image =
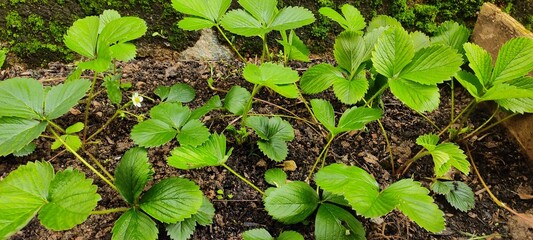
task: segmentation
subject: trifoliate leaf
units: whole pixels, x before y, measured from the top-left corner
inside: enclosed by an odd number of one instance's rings
[[[470,164],[466,156],[463,151],[459,147],[459,146],[454,143],[442,143],[436,147],[433,151],[430,151],[434,159],[435,163],[437,163],[439,158],[447,164],[439,165],[435,164],[435,172],[438,177],[445,175],[449,171],[451,166],[455,167],[457,169],[466,175],[468,175],[470,171]],[[441,156],[446,156],[444,158]],[[447,159],[446,161],[443,159]]]
[[[182,145],[189,145],[195,147],[207,141],[210,135],[209,129],[198,119],[192,119],[185,124],[181,129],[177,136],[178,141]]]
[[[388,195],[395,196],[398,201],[397,208],[413,221],[425,229],[435,233],[444,230],[445,226],[444,214],[434,202],[433,198],[429,196],[429,190],[421,186],[421,184],[411,179],[404,179],[393,184],[383,191],[383,195]]]
[[[54,119],[59,117],[68,112],[73,106],[77,105],[79,100],[84,97],[86,92],[89,90],[91,83],[87,80],[78,79],[62,84],[57,85],[51,88],[51,90],[47,92],[45,101],[44,110],[45,116],[49,119]]]
[[[99,26],[98,33],[102,33],[101,32],[106,25],[110,22],[116,19],[118,19],[122,16],[115,10],[104,10],[99,16]]]
[[[485,50],[477,45],[470,43],[465,43],[463,46],[467,59],[468,59],[470,68],[474,71],[475,75],[479,81],[482,87],[488,88],[491,84],[492,64],[492,59],[489,53]]]
[[[348,104],[355,104],[363,98],[367,92],[369,87],[369,84],[367,80],[364,76],[364,72],[360,75],[363,75],[362,78],[358,78],[350,81],[343,79],[339,79],[334,82],[333,88],[335,96],[343,103]]]
[[[258,135],[261,139],[266,140],[276,139],[275,138],[285,141],[291,141],[294,137],[294,131],[290,123],[284,120],[279,117],[274,117],[270,118],[259,116],[252,116],[246,119],[246,125],[254,130]]]
[[[320,205],[316,216],[314,233],[317,240],[337,239],[340,240],[364,240],[366,235],[363,225],[351,214],[347,211],[339,207],[332,204],[325,203]]]
[[[328,101],[321,99],[313,99],[310,101],[313,113],[319,122],[331,133],[335,132],[336,131],[335,116],[334,110],[332,105]]]
[[[205,115],[206,114],[213,110],[222,108],[222,103],[219,96],[215,95],[216,96],[211,97],[204,105],[192,111],[190,118],[191,119],[199,119]]]
[[[0,117],[5,116],[40,119],[43,113],[44,90],[42,85],[38,80],[27,78],[14,78],[0,81]]]
[[[190,119],[191,111],[187,106],[183,106],[179,103],[173,103],[163,102],[153,107],[150,111],[151,118],[157,120],[161,121],[176,129],[180,129]]]
[[[299,96],[298,90],[293,83],[297,82],[299,78],[298,72],[288,67],[272,63],[265,63],[260,66],[253,64],[247,64],[243,71],[243,75],[245,79],[249,82],[263,86],[267,86],[278,93],[286,97],[292,98],[296,98]]]
[[[382,115],[382,110],[376,108],[356,107],[352,107],[344,112],[340,118],[339,123],[337,127],[336,134],[349,131],[362,129],[366,124],[372,121],[380,119]]]
[[[343,80],[347,81],[340,70],[326,63],[322,63],[311,67],[303,73],[302,78],[300,82],[301,91],[307,94],[315,94],[323,91],[327,89],[332,86],[334,82]]]
[[[246,231],[243,234],[243,239],[246,240],[274,240],[274,239],[266,229],[262,228],[258,229],[254,229]]]
[[[533,40],[526,37],[519,37],[510,40],[503,45],[500,50],[494,68],[492,75],[492,82],[496,83],[509,81],[523,76],[533,70],[533,53]]]
[[[144,213],[138,210],[131,209],[126,212],[116,221],[112,230],[112,240],[120,240],[124,239],[139,240],[153,240],[157,239],[158,235],[158,229],[156,223],[148,216]]]
[[[225,108],[232,113],[238,115],[242,115],[247,103],[251,96],[251,93],[247,90],[246,89],[239,86],[233,86],[227,94],[224,100],[224,108]]]
[[[0,117],[0,156],[5,156],[21,149],[40,136],[40,135],[46,128],[48,122],[41,122],[34,120],[15,117]]]
[[[265,24],[270,23],[274,18],[278,10],[276,6],[277,4],[277,0],[265,0],[261,1],[249,0],[238,0],[239,4],[256,19]]]
[[[68,169],[62,172],[58,172],[50,184],[49,191],[47,199],[48,203],[44,205],[39,214],[39,219],[45,227],[55,231],[66,230],[71,228],[85,221],[89,216],[92,210],[96,207],[97,203],[101,198],[97,193],[97,187],[92,184],[92,179],[87,179],[84,174],[76,170]]]
[[[26,156],[32,153],[33,153],[36,148],[37,145],[35,143],[31,142],[24,147],[23,148],[16,151],[11,154],[16,157],[21,157]]]
[[[451,21],[446,21],[439,26],[436,30],[436,34],[431,39],[431,44],[444,44],[449,46],[457,50],[461,53],[464,52],[463,48],[463,44],[469,40],[471,32],[468,28],[455,22]]]
[[[436,181],[432,186],[432,190],[440,194],[444,195],[449,203],[455,208],[461,211],[466,212],[473,208],[475,205],[475,199],[474,194],[472,190],[468,185],[463,182],[459,181],[446,181],[444,182],[440,181]]]
[[[149,119],[138,124],[134,126],[131,132],[131,137],[136,144],[143,147],[156,147],[164,144],[168,142],[174,138],[177,134],[177,130],[173,128],[169,125],[161,120],[153,119]]]
[[[390,80],[389,82],[390,90],[400,101],[416,111],[423,112],[435,110],[439,105],[440,99],[439,88],[435,85],[424,85],[419,83],[404,79],[397,79],[395,80]]]
[[[12,235],[25,226],[47,202],[50,183],[54,177],[54,171],[51,163],[44,162],[29,162],[28,164],[19,166],[18,168],[7,175],[0,183],[0,213],[0,238],[5,239]]]
[[[438,143],[439,141],[439,136],[435,134],[427,134],[419,136],[416,140],[416,143],[419,145],[423,146],[425,148],[429,151],[433,151]]]
[[[165,179],[156,184],[145,193],[144,193],[139,202],[140,208],[154,218],[165,223],[175,223],[183,220],[198,212],[202,204],[203,196],[198,186],[193,182],[187,179],[174,177]]]
[[[267,211],[273,218],[286,224],[292,224],[300,222],[306,219],[311,214],[312,214],[318,205],[319,198],[316,192],[307,184],[303,182],[295,181],[296,182],[291,182],[273,190],[264,198],[264,204]]]
[[[167,234],[171,239],[176,240],[185,240],[190,238],[194,232],[196,225],[196,221],[192,218],[188,218],[183,220],[176,223],[172,224],[166,226]]]
[[[84,129],[84,124],[81,122],[76,122],[76,123],[66,128],[65,131],[66,134],[72,134],[77,133]]]
[[[64,38],[64,42],[67,47],[77,53],[83,56],[90,58],[95,58],[96,54],[97,38],[98,38],[100,21],[99,17],[95,16],[91,16],[75,21],[73,24],[67,31],[67,33]]]
[[[225,163],[231,154],[231,149],[226,153],[226,138],[224,135],[212,134],[207,141],[198,147],[186,146],[180,146],[171,151],[171,156],[167,158],[169,165],[181,169],[187,169],[185,170],[209,166],[218,166]]]
[[[365,44],[363,38],[355,32],[347,31],[342,33],[336,38],[334,48],[334,52],[335,58],[339,66],[346,71],[351,74],[355,74],[357,70],[363,61],[365,53]]]
[[[438,84],[450,79],[459,70],[463,62],[460,54],[450,47],[442,45],[433,45],[422,49],[416,53],[411,62],[404,68],[400,74],[400,77],[406,79],[427,85]]]
[[[115,169],[115,184],[117,187],[119,192],[126,201],[131,204],[134,204],[142,192],[148,181],[152,178],[153,172],[149,163],[147,152],[144,148],[132,148],[125,153]]]
[[[395,78],[409,62],[413,59],[414,53],[414,48],[413,43],[407,32],[402,28],[396,26],[385,31],[383,35],[379,39],[376,44],[372,57],[373,65],[379,73],[389,78]]]
[[[285,231],[281,233],[280,234],[277,239],[278,240],[304,240],[304,238],[300,233],[293,231]]]
[[[265,178],[266,182],[277,187],[279,187],[285,184],[286,184],[287,179],[287,175],[282,169],[278,168],[274,168],[272,169],[268,169],[265,174]]]
[[[221,24],[225,30],[235,34],[247,37],[256,36],[261,36],[268,32],[266,28],[262,26],[262,23],[245,11],[241,9],[236,9],[238,10],[233,10],[226,13],[222,19]]]
[[[122,17],[111,21],[105,25],[100,34],[98,38],[98,44],[104,44],[108,46],[114,44],[127,42],[139,38],[145,34],[147,27],[145,21],[140,18],[136,17]]]

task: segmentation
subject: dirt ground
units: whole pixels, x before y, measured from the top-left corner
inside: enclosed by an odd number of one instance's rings
[[[306,224],[284,225],[269,217],[263,207],[260,194],[222,168],[210,167],[199,170],[183,171],[170,167],[166,163],[166,156],[176,146],[174,142],[149,150],[149,156],[155,171],[154,181],[171,176],[185,176],[195,181],[214,204],[216,213],[213,224],[206,227],[198,227],[192,239],[241,239],[242,232],[254,228],[265,227],[275,236],[283,230],[295,230],[305,235],[306,239],[313,239],[313,219]],[[475,236],[484,236],[488,239],[533,239],[533,229],[493,202],[475,174],[467,176],[456,174],[456,180],[463,180],[475,191],[476,207],[465,213],[452,208],[443,197],[434,195],[436,202],[446,215],[446,230],[438,234],[431,234],[410,221],[402,214],[396,211],[378,219],[357,218],[364,223],[368,239],[468,239]],[[222,99],[226,92],[210,90],[207,85],[207,79],[213,76],[215,88],[228,91],[235,83],[251,90],[251,85],[243,80],[238,69],[243,65],[239,62],[211,62],[179,61],[171,54],[155,54],[121,65],[124,81],[132,82],[132,89],[156,100],[153,90],[158,86],[181,82],[189,84],[197,90],[197,97],[189,106],[193,108],[199,106],[217,93]],[[532,212],[533,200],[526,197],[533,195],[533,167],[502,128],[498,127],[465,141],[462,148],[468,144],[477,167],[493,193],[510,207],[519,212]],[[335,140],[328,155],[327,163],[341,162],[361,167],[371,173],[383,187],[402,178],[411,177],[426,184],[433,173],[431,159],[424,158],[416,162],[405,175],[399,177],[393,174],[384,137],[378,123],[370,123],[366,130],[345,135]],[[383,100],[385,110],[382,122],[391,142],[396,166],[414,156],[421,149],[414,141],[419,135],[438,131],[418,114],[403,105],[386,91]],[[38,151],[26,158],[0,157],[0,179],[25,162],[44,159],[51,162],[57,170],[72,166],[83,171],[96,181],[102,198],[96,209],[103,209],[126,206],[120,196],[96,177],[70,154],[59,151],[50,151],[51,140],[38,139]],[[320,127],[292,119],[287,119],[295,130],[295,139],[289,143],[288,160],[294,160],[298,166],[296,170],[287,172],[290,180],[303,180],[326,142]],[[53,232],[41,227],[36,218],[10,239],[110,239],[114,221],[118,218],[119,214],[91,215],[86,222],[69,231]],[[97,156],[108,170],[113,171],[122,154],[135,145],[129,137],[131,127],[137,123],[136,118],[126,118],[117,120],[100,134],[95,144],[89,146],[88,151]],[[248,142],[238,146],[231,134],[227,134],[230,147],[235,148],[227,164],[256,184],[261,190],[269,187],[262,177],[267,169],[279,166],[261,153],[255,143],[255,136]],[[61,82],[74,66],[52,62],[46,69],[26,69],[13,67],[2,72],[0,79],[22,76],[36,78],[47,84],[55,84]],[[252,110],[257,113],[288,114],[274,105],[279,105],[304,118],[310,117],[302,103],[295,100],[288,100],[263,89],[257,97],[268,102],[255,102]],[[89,132],[94,131],[117,110],[106,98],[105,94],[101,94],[91,103]],[[427,116],[442,128],[449,122],[451,109],[449,84],[441,87],[441,107]],[[235,118],[222,111],[214,111],[202,119],[213,132],[220,132]],[[456,99],[454,112],[458,113],[469,101],[467,94],[457,83],[454,90]],[[58,124],[65,126],[82,120],[84,115],[73,111],[58,120]],[[336,111],[343,112],[347,107],[334,100],[332,92],[326,92],[306,99],[323,98],[333,101]],[[478,110],[467,123],[476,127],[491,115]],[[148,114],[150,108],[158,103],[145,100],[141,108],[130,109],[135,114]],[[163,225],[160,225],[159,239],[168,239]],[[293,68],[304,71],[309,65],[294,63]],[[225,193],[221,200],[216,197],[218,189]],[[83,113],[84,108],[82,104],[75,108]],[[123,95],[125,99],[130,96],[130,92]],[[315,60],[313,64],[323,60]]]

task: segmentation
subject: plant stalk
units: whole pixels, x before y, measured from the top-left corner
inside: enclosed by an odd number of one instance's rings
[[[389,83],[388,82],[378,90],[371,98],[366,101],[367,103],[368,106],[376,97],[380,95],[389,87]]]
[[[66,149],[70,152],[87,167],[98,176],[112,188],[118,191],[117,187],[108,179],[104,176],[91,165],[82,157],[75,151],[52,129],[50,129],[50,130],[57,140],[61,142]]]
[[[84,126],[82,139],[84,144],[86,141],[88,129],[88,123],[89,109],[91,105],[91,102],[94,96],[93,95],[97,79],[98,75],[96,71],[95,70],[94,74],[90,89],[89,94],[86,101],[84,116]]]
[[[125,212],[131,209],[132,208],[126,207],[119,207],[121,208],[116,208],[100,210],[96,210],[91,212],[91,215],[103,215],[113,213],[121,212]]]
[[[327,143],[315,161],[314,165],[313,166],[305,180],[308,184],[318,164],[323,157],[323,161],[325,161],[325,155],[327,155],[327,152],[334,139],[336,135],[331,134],[329,138]]]
[[[473,132],[480,134],[478,133],[481,133],[491,129],[492,128],[502,123],[515,116],[519,114],[520,113],[514,113],[510,115],[488,126],[484,128],[480,129],[482,127],[487,123],[490,121],[490,119],[486,121],[486,123],[485,123]],[[463,138],[464,139],[468,139],[466,138],[472,137],[470,136],[474,134],[472,133],[470,133],[470,134]]]
[[[237,55],[245,64],[246,61],[244,57],[243,57],[235,47],[234,45],[228,38],[218,24],[215,25],[219,32],[230,46],[232,49]]]
[[[224,163],[223,162],[222,166],[232,173],[234,175],[246,183],[257,191],[261,194],[264,195],[265,193],[255,185],[241,175],[235,171],[230,167]]]
[[[115,181],[114,176],[110,174],[100,162],[99,160],[95,158],[92,154],[87,151],[84,150],[84,153],[88,155],[91,160],[104,172],[104,174],[108,176],[111,181]]]
[[[389,153],[392,172],[395,172],[395,165],[394,156],[392,151],[392,147],[386,131],[381,121],[381,120],[378,119],[377,121],[383,134],[387,147],[387,149]]]
[[[246,104],[245,109],[244,109],[241,121],[241,126],[244,126],[246,120],[248,116],[248,112],[251,110],[254,97],[261,88],[261,86],[255,83],[250,97]]]
[[[415,161],[425,156],[431,155],[429,151],[421,150],[419,153],[409,160],[403,164],[402,164],[398,170],[401,174],[402,175],[404,175],[406,172]]]
[[[124,104],[121,108],[116,111],[115,112],[113,116],[112,114],[112,117],[108,119],[104,125],[103,125],[95,132],[86,139],[86,141],[88,141],[95,137],[101,132],[108,126],[109,126],[114,119],[118,116],[120,111],[124,109],[131,104],[131,101],[127,102],[129,103]]]

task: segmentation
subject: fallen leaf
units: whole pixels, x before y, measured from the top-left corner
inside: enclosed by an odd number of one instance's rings
[[[291,160],[288,160],[283,162],[283,170],[286,171],[295,171],[297,169],[297,165],[296,165],[295,161]]]

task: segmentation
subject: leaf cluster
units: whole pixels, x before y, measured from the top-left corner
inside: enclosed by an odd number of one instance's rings
[[[437,177],[441,177],[450,171],[452,167],[454,167],[466,175],[468,175],[470,171],[470,164],[464,152],[460,149],[458,145],[454,143],[444,143],[438,144],[439,140],[438,136],[434,134],[427,134],[418,137],[416,141],[417,144],[423,146],[432,157],[434,162],[434,172]]]

